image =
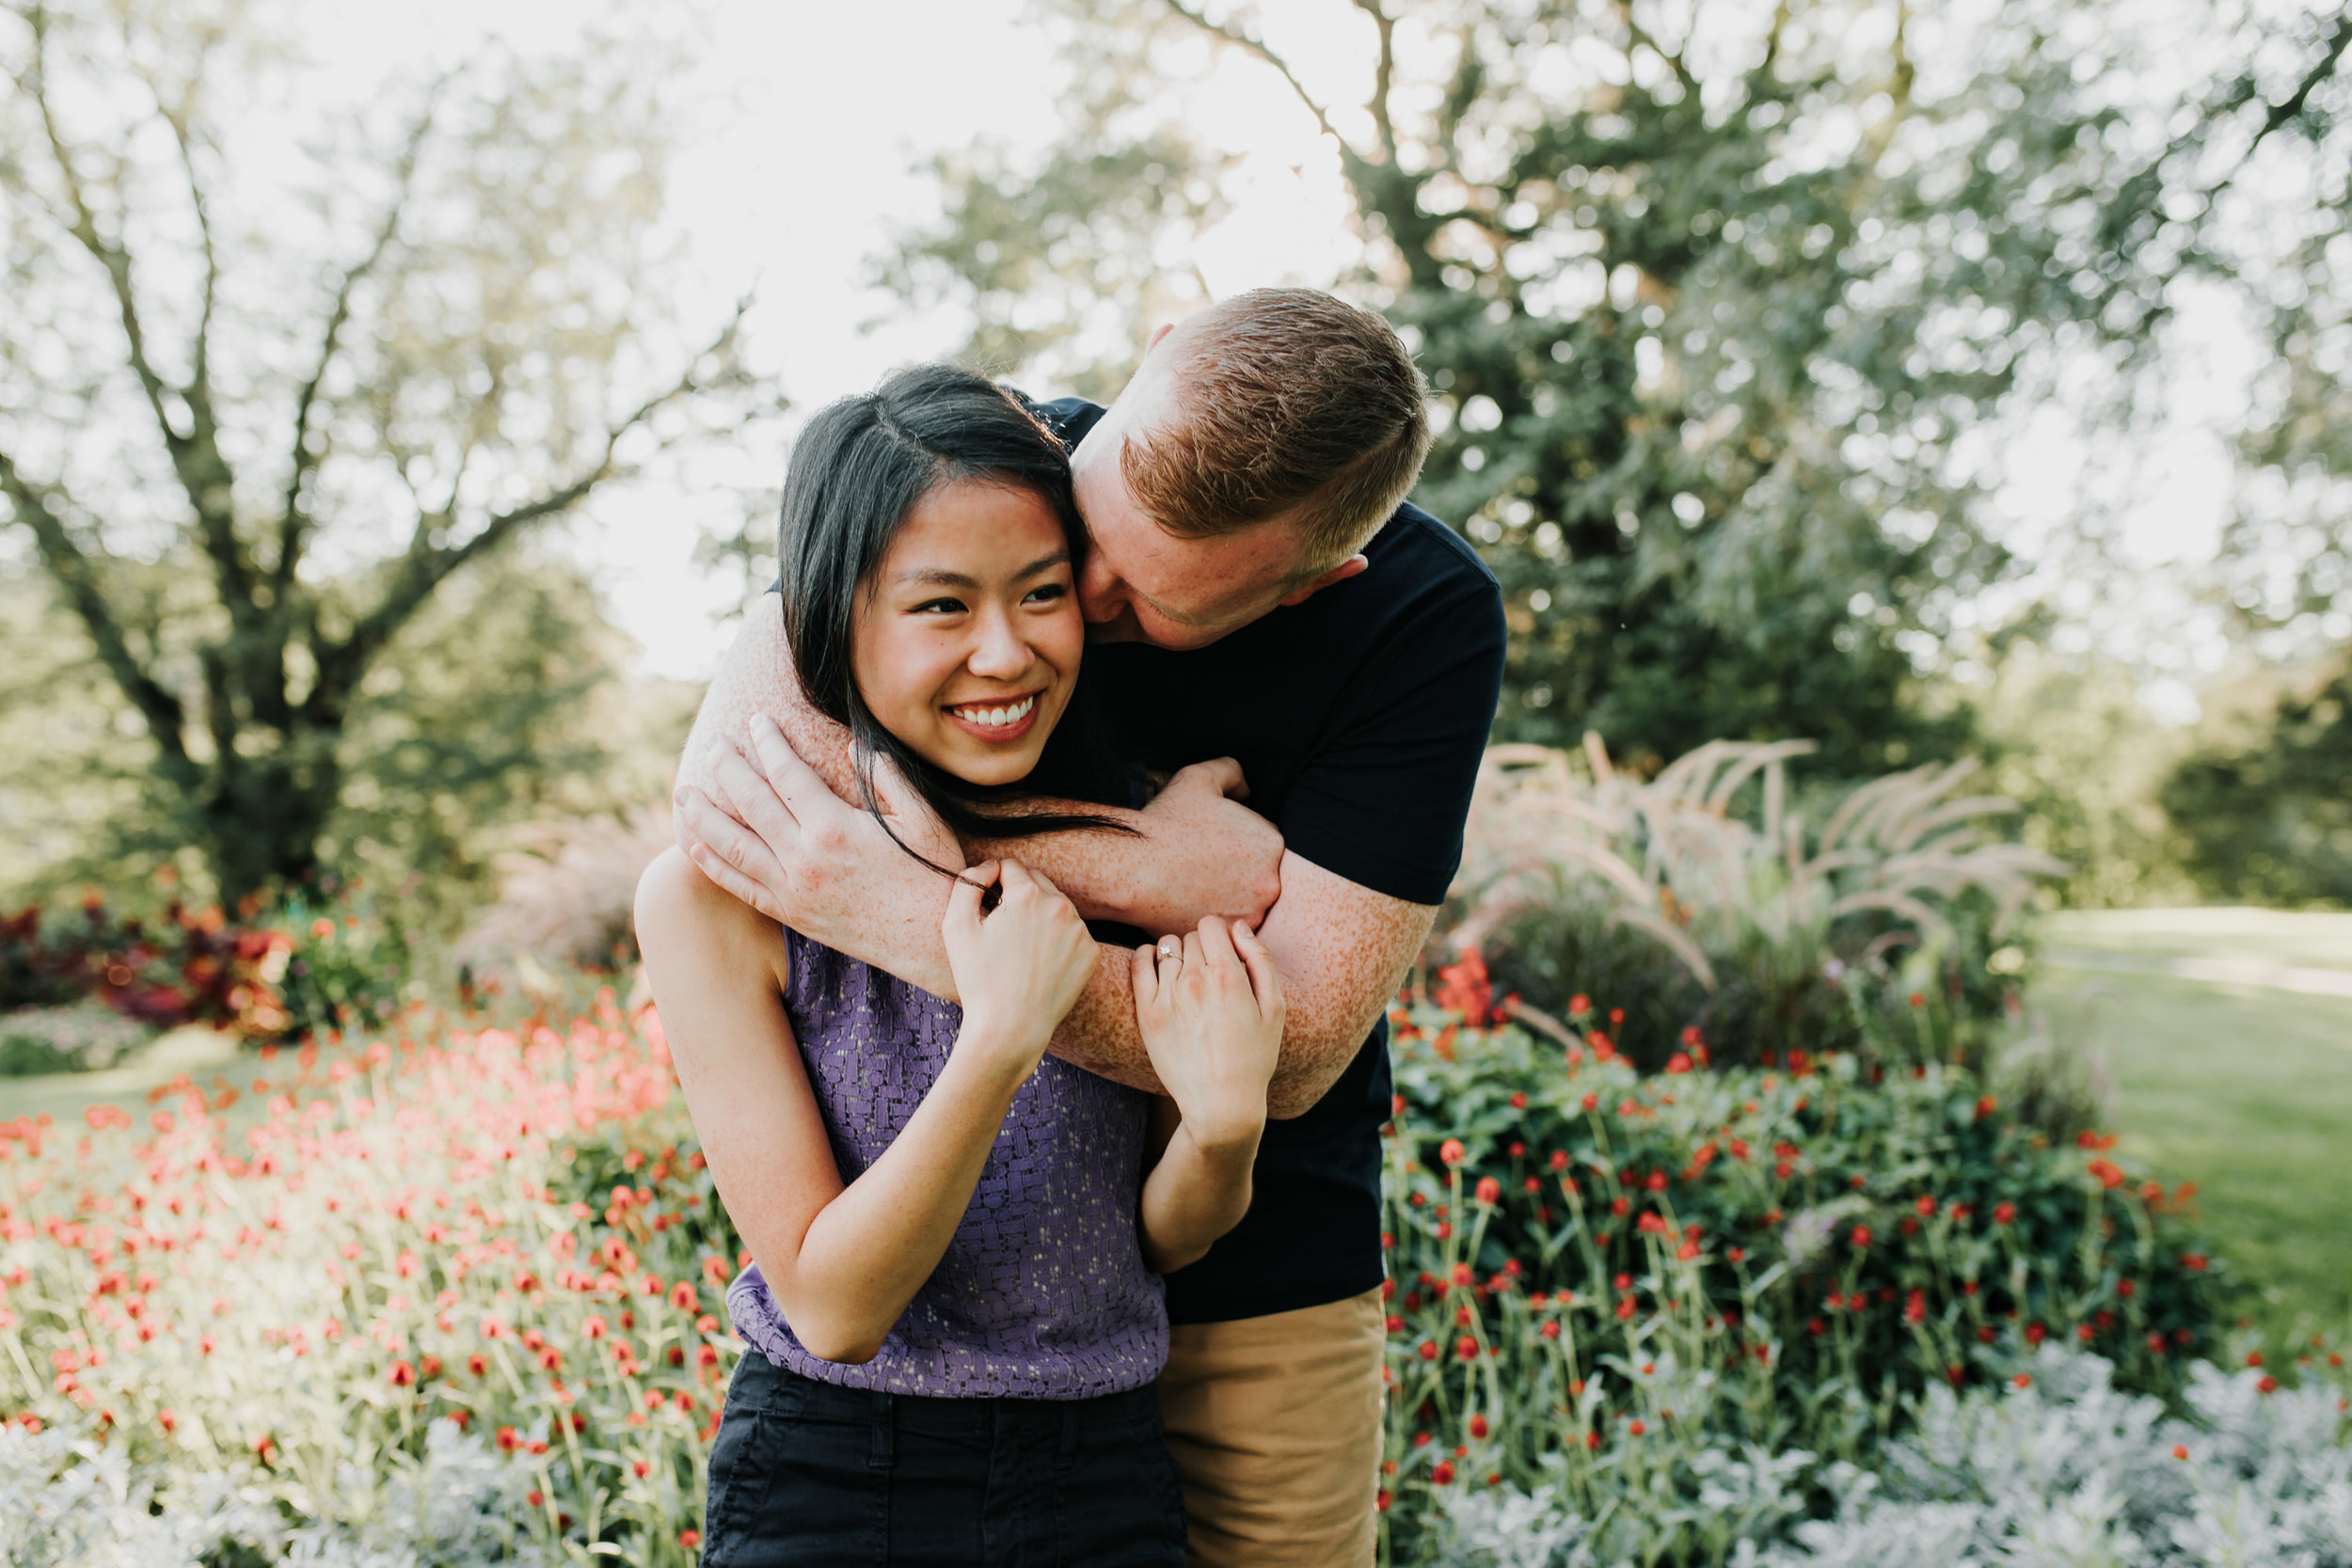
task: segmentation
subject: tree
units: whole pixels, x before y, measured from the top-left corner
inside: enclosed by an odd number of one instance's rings
[[[324,836],[358,772],[370,679],[446,594],[672,441],[739,423],[772,400],[737,361],[734,319],[684,341],[644,302],[659,295],[662,58],[617,40],[548,62],[496,55],[342,119],[279,128],[257,106],[295,86],[235,3],[161,8],[9,0],[0,7],[0,56],[15,89],[0,111],[0,186],[10,307],[0,318],[0,536],[25,546],[144,729],[153,798],[174,835],[200,847],[224,902],[291,886],[317,874]]]
[[[2217,150],[2251,119],[2300,124],[2312,99],[2233,67],[2265,43],[2299,42],[2298,78],[2333,71],[2333,37],[2301,24],[2207,26],[2222,71],[2187,94],[2138,90],[2148,64],[2126,6],[2005,4],[1977,22],[1890,0],[1807,0],[1692,7],[1629,0],[1308,0],[1263,8],[1194,0],[1063,0],[1055,8],[1082,76],[1125,86],[1083,95],[1067,136],[1035,170],[947,167],[949,225],[909,237],[899,255],[961,285],[988,317],[1021,289],[1085,293],[1087,250],[1039,245],[1015,265],[1000,225],[983,260],[964,214],[1052,207],[1089,189],[1075,172],[1153,137],[1165,183],[1214,179],[1214,166],[1168,161],[1201,42],[1255,63],[1260,90],[1294,99],[1335,150],[1359,217],[1362,261],[1343,285],[1387,311],[1412,341],[1434,386],[1442,429],[1419,497],[1473,539],[1502,579],[1515,633],[1501,736],[1559,743],[1596,726],[1630,758],[1673,756],[1709,737],[1812,736],[1828,769],[1848,774],[1954,750],[1970,733],[1966,711],[1928,699],[1919,680],[1953,642],[1991,655],[2019,623],[1979,619],[1981,594],[2011,566],[1977,521],[1988,420],[2058,354],[2105,352],[2121,363],[2154,339],[2208,223]],[[1366,65],[1345,96],[1311,87],[1300,40],[1359,41]],[[1101,207],[1082,214],[1095,249],[1128,214]]]
[[[2273,904],[2352,903],[2352,669],[2343,669],[2315,689],[2285,693],[2261,734],[2249,744],[2214,746],[2185,760],[2164,784],[2162,804],[2189,844],[2186,868],[2207,890],[2227,898]]]

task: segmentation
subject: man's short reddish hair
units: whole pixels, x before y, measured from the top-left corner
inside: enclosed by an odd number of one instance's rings
[[[1412,489],[1430,443],[1423,380],[1404,344],[1386,319],[1320,291],[1268,287],[1234,295],[1186,321],[1169,344],[1177,410],[1159,430],[1131,434],[1121,452],[1122,475],[1140,507],[1168,531],[1192,538],[1230,533],[1287,515],[1304,535],[1296,579],[1318,576],[1358,551]]]

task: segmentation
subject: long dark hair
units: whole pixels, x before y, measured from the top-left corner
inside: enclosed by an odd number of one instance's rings
[[[794,444],[782,496],[779,552],[782,619],[799,684],[813,706],[850,731],[861,805],[882,820],[872,772],[878,756],[898,767],[946,825],[961,837],[994,837],[1078,830],[1132,832],[1115,819],[1090,814],[1022,811],[1019,802],[1049,791],[1104,804],[1123,802],[1119,769],[1088,710],[1083,678],[1030,776],[1009,785],[979,785],[958,778],[922,757],[876,721],[856,687],[852,653],[861,595],[914,506],[940,484],[976,479],[1026,489],[1047,503],[1062,525],[1074,567],[1086,546],[1063,445],[1017,398],[984,377],[949,365],[930,365],[896,372],[872,392],[836,401],[813,418]]]

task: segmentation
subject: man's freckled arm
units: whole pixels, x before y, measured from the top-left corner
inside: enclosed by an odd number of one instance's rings
[[[795,674],[780,614],[771,597],[765,595],[751,610],[707,691],[681,756],[674,795],[691,787],[715,800],[723,798],[713,784],[716,750],[723,736],[743,747],[753,716],[763,712],[774,721],[795,752],[845,800],[854,797],[855,784],[849,732],[810,706]]]
[[[1280,838],[1245,807],[1222,799],[1216,784],[1225,774],[1212,768],[1184,769],[1149,814],[1076,801],[1039,800],[1034,810],[1106,816],[1137,831],[1132,834],[1073,832],[963,844],[966,863],[1010,857],[1047,875],[1089,917],[1188,931],[1206,912],[1255,920],[1279,892],[1273,870]],[[795,678],[780,617],[765,602],[754,609],[706,694],[680,761],[675,795],[680,805],[681,846],[688,847],[689,793],[699,793],[723,810],[728,799],[718,784],[719,761],[728,744],[748,753],[751,721],[762,713],[774,721],[793,752],[845,802],[857,797],[851,742],[846,729],[812,708]],[[843,951],[935,990],[946,984],[944,942],[936,935],[948,895],[943,878],[939,888],[898,885],[889,896],[915,901],[907,908],[868,911],[867,927],[892,933],[889,942],[922,942],[925,951]],[[791,908],[783,887],[767,890]]]
[[[1374,893],[1288,852],[1282,859],[1282,895],[1259,930],[1282,974],[1287,1013],[1280,1060],[1267,1092],[1269,1116],[1285,1120],[1312,1108],[1348,1066],[1396,993],[1438,911]],[[1066,1061],[1123,1084],[1155,1093],[1159,1088],[1136,1027],[1127,964],[1109,961],[1115,950],[1107,948],[1091,984],[1056,1035],[1051,1051]]]

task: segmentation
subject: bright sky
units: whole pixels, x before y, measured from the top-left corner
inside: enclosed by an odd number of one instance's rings
[[[1054,135],[1059,71],[1048,39],[1023,19],[1022,0],[896,0],[882,6],[788,0],[710,0],[695,100],[705,119],[672,175],[671,199],[705,317],[755,281],[760,301],[749,333],[754,362],[776,373],[801,411],[872,384],[886,368],[952,349],[964,325],[947,314],[914,320],[863,280],[894,227],[931,215],[932,188],[911,170],[922,154],[992,137],[1035,147]],[[2207,558],[2227,513],[2230,477],[2219,426],[2244,401],[2252,348],[2222,308],[2189,314],[2206,373],[2185,377],[2174,393],[2173,427],[2126,462],[2094,449],[2054,409],[2024,425],[2009,443],[2000,505],[2026,547],[2092,497],[2124,497],[2131,555],[2153,566]],[[728,476],[692,470],[652,478],[601,503],[570,535],[596,564],[613,617],[643,644],[647,671],[689,679],[707,675],[731,634],[739,584],[695,568],[691,560],[700,531],[735,515]],[[1197,261],[1218,294],[1273,280],[1328,281],[1347,257],[1335,158],[1271,74],[1237,64],[1211,90],[1212,138],[1248,155],[1240,212],[1205,244]],[[306,7],[304,16],[322,65],[353,80],[461,54],[469,40],[497,35],[529,49],[568,38],[583,8],[543,0],[413,0],[407,7]],[[2149,705],[2169,717],[2194,716],[2188,684],[2227,652],[2217,633],[2183,635],[2170,618],[2165,656],[2181,666],[2177,689],[2151,688]],[[1344,91],[1367,40],[1284,37],[1307,77]]]

